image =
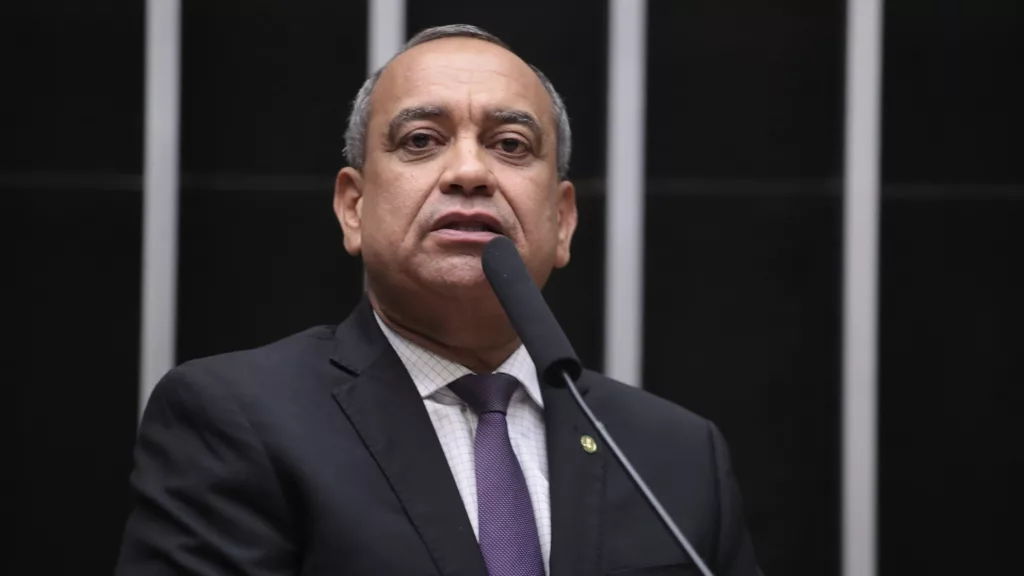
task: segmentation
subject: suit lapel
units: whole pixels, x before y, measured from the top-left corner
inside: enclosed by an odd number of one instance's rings
[[[377,325],[368,302],[364,301],[337,332],[333,363],[354,377],[334,388],[333,395],[380,467],[431,555],[440,574],[448,576],[486,576],[486,567],[458,490],[432,424],[411,378]]]
[[[606,455],[599,442],[597,452],[589,453],[582,448],[581,436],[588,435],[597,441],[597,434],[576,405],[567,389],[544,386],[543,391],[549,467],[552,522],[552,548],[550,562],[550,576],[582,576],[602,573],[602,527],[604,504]],[[585,373],[578,386],[584,396],[587,390]]]

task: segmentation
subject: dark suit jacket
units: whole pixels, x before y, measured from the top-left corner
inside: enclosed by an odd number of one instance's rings
[[[132,484],[137,502],[128,520],[117,570],[118,575],[403,575],[484,576],[487,570],[449,467],[417,390],[364,301],[341,326],[314,328],[262,348],[189,362],[169,372],[154,390],[146,409],[137,440]],[[716,575],[754,575],[758,572],[724,438],[711,422],[664,400],[588,371],[578,383],[587,401]],[[604,446],[590,454],[581,447],[581,435],[599,438],[564,389],[543,388],[552,512],[552,576],[615,574],[699,574],[695,566],[677,546]]]

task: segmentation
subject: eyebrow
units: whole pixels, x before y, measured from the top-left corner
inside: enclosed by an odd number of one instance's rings
[[[397,139],[398,133],[401,127],[406,123],[418,120],[448,116],[450,115],[448,109],[442,106],[427,105],[406,108],[399,111],[391,120],[388,125],[387,132],[387,142],[394,143]]]
[[[493,123],[500,124],[513,124],[528,127],[537,137],[539,141],[543,137],[543,131],[540,122],[531,114],[525,111],[512,109],[497,109],[488,113],[488,117]]]
[[[438,118],[452,116],[445,106],[429,105],[423,105],[406,108],[401,110],[390,120],[387,130],[387,142],[393,146],[396,141],[401,127],[406,123],[418,120]],[[544,134],[541,123],[530,113],[522,110],[512,109],[498,109],[487,112],[487,118],[491,124],[510,124],[523,126],[532,131],[538,140],[538,144],[542,143]]]

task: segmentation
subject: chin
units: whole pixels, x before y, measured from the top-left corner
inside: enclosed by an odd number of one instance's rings
[[[436,262],[423,271],[421,281],[432,289],[443,294],[455,297],[466,298],[485,296],[492,296],[493,292],[482,270],[479,257],[449,257]]]
[[[440,291],[456,296],[467,297],[484,294],[490,294],[492,290],[483,273],[455,273],[433,278],[429,282]]]

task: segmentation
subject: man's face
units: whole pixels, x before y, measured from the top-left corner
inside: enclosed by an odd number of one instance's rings
[[[362,255],[371,281],[462,296],[487,288],[480,262],[482,247],[498,233],[513,239],[534,279],[543,286],[552,269],[568,263],[570,240],[576,224],[575,198],[572,183],[559,181],[557,170],[557,135],[551,100],[534,72],[516,56],[501,47],[475,39],[451,38],[424,43],[397,57],[385,70],[373,91],[363,172],[352,174],[350,185],[339,175],[339,189],[349,186],[355,214],[341,215],[348,252]]]

